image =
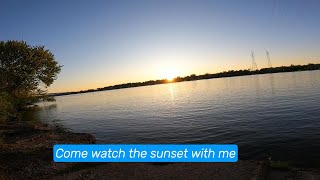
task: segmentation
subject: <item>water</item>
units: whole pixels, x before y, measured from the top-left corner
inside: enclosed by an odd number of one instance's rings
[[[206,143],[212,144],[219,143],[236,143],[239,147],[240,159],[266,159],[270,157],[274,160],[288,161],[292,165],[320,167],[320,71],[305,71],[299,72],[271,74],[237,77],[204,80],[158,85],[74,95],[57,97],[55,104],[42,104],[38,110],[32,113],[38,118],[46,122],[59,124],[75,132],[92,133],[96,138],[98,143]]]

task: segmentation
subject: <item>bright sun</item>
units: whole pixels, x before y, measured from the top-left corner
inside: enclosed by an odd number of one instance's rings
[[[168,81],[172,81],[176,76],[177,78],[177,74],[178,75],[176,70],[172,69],[168,69],[166,70],[161,73],[163,78],[167,79]]]

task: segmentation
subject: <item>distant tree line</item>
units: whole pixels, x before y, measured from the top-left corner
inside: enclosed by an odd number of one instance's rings
[[[54,93],[50,95],[55,96],[68,95],[73,94],[84,93],[100,91],[111,90],[126,88],[130,88],[134,87],[145,86],[161,84],[178,82],[189,81],[199,80],[204,79],[221,78],[225,77],[242,76],[248,75],[263,74],[271,73],[290,72],[298,71],[319,70],[320,68],[320,64],[308,64],[306,65],[299,65],[283,66],[279,67],[265,68],[258,70],[253,71],[247,70],[233,70],[225,71],[213,74],[206,73],[206,74],[201,75],[197,75],[193,74],[189,76],[181,77],[177,77],[172,80],[173,81],[168,81],[167,79],[155,80],[151,80],[143,82],[127,83],[104,87],[101,88],[84,90],[76,92]]]

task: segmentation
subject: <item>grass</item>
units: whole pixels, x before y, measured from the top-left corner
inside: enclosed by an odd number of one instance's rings
[[[289,162],[274,161],[269,161],[269,164],[268,164],[270,168],[280,170],[289,170],[291,169],[288,163]]]

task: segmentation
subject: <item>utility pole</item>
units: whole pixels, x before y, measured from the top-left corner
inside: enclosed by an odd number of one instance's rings
[[[252,62],[252,66],[251,71],[255,71],[258,70],[257,64],[256,64],[255,60],[255,56],[252,50],[251,52]]]
[[[272,66],[269,53],[267,49],[266,52],[267,60],[268,68],[272,68]]]

